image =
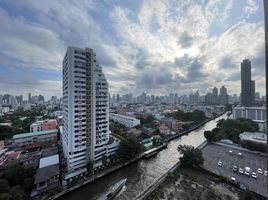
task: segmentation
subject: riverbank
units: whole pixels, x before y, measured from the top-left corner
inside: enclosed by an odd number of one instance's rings
[[[180,133],[178,133],[168,138],[167,141],[168,142],[184,135],[201,127],[210,121],[215,119],[220,116],[216,116],[218,117],[210,118],[199,124],[193,127],[188,130],[184,131]]]
[[[44,198],[47,199],[53,200],[63,196],[71,192],[88,184],[93,182],[98,179],[118,170],[125,167],[130,164],[135,162],[143,158],[144,156],[144,154],[141,155],[136,158],[132,160],[113,167],[102,172],[98,174],[97,174],[93,177],[83,181],[76,185],[70,188],[64,190],[60,192],[55,195],[48,197]],[[179,134],[181,135],[177,135],[171,139],[169,141],[173,140],[184,135],[201,127],[213,119],[210,119],[200,124],[185,132],[181,133]],[[159,147],[159,151],[164,147]]]
[[[154,200],[177,199],[185,200],[192,199],[196,200],[217,199],[227,200],[231,199],[234,200],[238,200],[238,192],[231,189],[228,185],[224,184],[218,179],[208,174],[203,171],[199,171],[198,169],[190,168],[181,168],[179,167],[174,170],[174,172],[169,174],[161,184],[149,195],[143,198],[136,199]]]

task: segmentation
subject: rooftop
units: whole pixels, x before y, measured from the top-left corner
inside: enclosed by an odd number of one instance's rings
[[[39,168],[47,167],[48,166],[52,165],[59,164],[59,155],[57,154],[55,155],[43,158],[40,159]]]
[[[36,184],[47,180],[54,176],[59,175],[59,164],[53,164],[55,165],[46,166],[48,167],[39,168],[37,171],[36,176],[35,174],[35,179],[34,184]]]
[[[17,139],[22,138],[36,136],[50,134],[54,134],[58,132],[58,129],[50,129],[52,130],[48,130],[36,132],[31,132],[27,133],[17,134],[13,136],[13,139]]]
[[[248,140],[253,142],[262,143],[266,144],[267,138],[267,137],[266,133],[256,132],[243,132],[245,133],[241,133],[239,136],[241,140]]]

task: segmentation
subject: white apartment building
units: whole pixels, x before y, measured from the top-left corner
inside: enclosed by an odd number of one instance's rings
[[[264,132],[268,131],[267,130],[266,123],[266,107],[242,107],[238,106],[234,108],[233,109],[233,119],[242,118],[250,119],[258,123],[259,127],[259,131]]]
[[[108,84],[101,67],[97,62],[95,54],[91,48],[82,49],[74,47],[68,47],[68,48],[63,61],[63,129],[62,140],[64,153],[67,162],[68,174],[64,179],[68,179],[83,173],[87,172],[87,164],[90,160],[96,167],[101,161],[102,156],[106,154],[106,145],[109,140],[109,103]]]
[[[31,124],[30,127],[30,132],[36,132],[43,131],[43,120],[41,121],[37,121]]]
[[[136,127],[134,126],[140,125],[140,120],[137,119],[132,117],[122,115],[111,113],[109,115],[110,119],[116,122],[118,122],[123,125],[129,128]]]

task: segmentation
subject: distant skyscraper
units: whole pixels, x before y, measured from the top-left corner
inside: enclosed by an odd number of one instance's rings
[[[220,98],[220,103],[221,105],[225,105],[228,104],[228,97],[227,90],[223,85],[220,89],[220,96],[219,100]]]
[[[106,145],[109,140],[109,113],[108,90],[108,84],[104,75],[101,67],[97,62],[95,54],[91,48],[82,49],[74,47],[68,47],[68,48],[63,61],[63,111],[64,125],[62,137],[63,149],[67,163],[68,175],[64,178],[68,179],[83,173],[87,172],[87,165],[90,161],[94,165],[101,163],[101,159],[106,153]]]
[[[28,103],[31,103],[31,93],[29,91],[28,96]]]
[[[253,79],[251,82],[251,96],[252,104],[255,105],[255,82]]]
[[[218,92],[218,90],[215,86],[212,91],[212,103],[215,104],[215,105],[219,103]]]
[[[254,103],[252,99],[253,95],[253,87],[254,89],[254,95],[255,93],[255,83],[256,82],[252,83],[251,76],[251,63],[249,59],[245,59],[241,64],[241,105],[244,106],[252,106],[253,104]]]

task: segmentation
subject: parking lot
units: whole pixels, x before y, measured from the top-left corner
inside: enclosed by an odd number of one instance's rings
[[[264,171],[267,170],[267,159],[265,156],[258,154],[240,150],[226,146],[215,144],[208,144],[202,149],[204,160],[204,168],[219,175],[225,176],[230,179],[233,177],[239,182],[244,185],[251,190],[255,191],[257,193],[267,197],[267,176],[264,175]],[[244,174],[240,174],[237,170],[237,172],[233,172],[233,167],[235,164],[238,168],[242,168],[245,173],[245,167],[250,167],[250,177]],[[255,180],[252,176],[251,172],[255,172],[257,174],[257,178]],[[256,169],[261,168],[263,172],[262,174],[258,173]],[[218,166],[218,161],[222,161],[222,166]],[[242,152],[242,157],[237,155]],[[232,153],[228,153],[231,149]]]

